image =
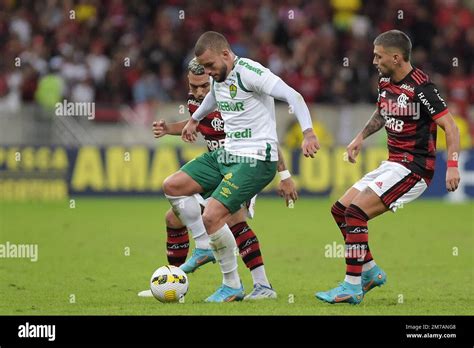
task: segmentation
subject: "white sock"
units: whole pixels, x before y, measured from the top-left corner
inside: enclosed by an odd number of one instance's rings
[[[351,284],[356,285],[361,285],[361,276],[354,276],[346,275],[345,277],[345,281]]]
[[[203,222],[201,212],[201,207],[197,199],[193,196],[172,196],[166,195],[172,206],[175,213],[186,226],[192,237],[195,240],[196,248],[205,249],[210,249],[209,241],[210,241]]]
[[[376,264],[374,260],[372,260],[368,262],[364,264],[363,264],[362,268],[362,272],[365,272],[373,268]]]
[[[193,239],[194,239],[196,248],[203,249],[210,249],[210,239],[208,234],[207,233],[201,217],[199,220],[192,224],[187,225],[188,230],[191,234]]]
[[[240,278],[237,269],[238,266],[237,261],[237,245],[234,237],[229,227],[226,224],[210,236],[210,245],[214,255],[219,264],[221,271],[223,274],[223,283],[232,288],[241,288]]]
[[[251,273],[254,285],[256,284],[260,284],[269,287],[271,287],[267,278],[265,270],[264,265],[262,265],[258,267],[252,270],[251,269]]]

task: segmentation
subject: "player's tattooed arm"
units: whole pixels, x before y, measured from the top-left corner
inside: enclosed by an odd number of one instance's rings
[[[365,126],[361,133],[363,139],[365,139],[374,133],[375,133],[381,129],[385,124],[385,119],[379,114],[378,110],[375,110],[372,116]]]
[[[279,173],[281,179],[278,187],[278,192],[281,197],[285,198],[286,205],[289,206],[295,202],[298,198],[298,196],[295,183],[294,183],[288,170],[287,169],[283,155],[279,147],[278,148],[278,155],[279,159],[277,165],[277,169]]]
[[[356,163],[356,158],[362,147],[363,142],[367,137],[381,129],[385,124],[385,119],[379,114],[378,110],[375,110],[371,118],[367,123],[361,132],[359,132],[355,138],[351,142],[347,147],[347,151],[346,152],[347,156],[347,160],[352,163]]]

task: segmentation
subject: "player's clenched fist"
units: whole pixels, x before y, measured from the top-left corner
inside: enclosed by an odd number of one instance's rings
[[[362,147],[363,139],[362,135],[360,134],[356,136],[346,148],[349,162],[352,163],[356,163],[356,158]]]
[[[197,138],[197,132],[196,132],[199,122],[197,121],[192,118],[190,118],[190,119],[185,126],[182,131],[181,138],[186,142],[194,142]]]
[[[155,138],[159,138],[167,134],[168,134],[168,129],[165,121],[163,120],[161,120],[157,122],[153,122],[153,128],[152,126],[153,133]]]
[[[447,168],[446,177],[446,187],[449,192],[453,192],[458,188],[460,181],[460,174],[458,168],[454,167],[449,167]]]
[[[308,129],[303,132],[304,135],[304,139],[302,145],[302,150],[305,157],[310,157],[314,158],[314,153],[315,155],[320,148],[320,146],[319,141],[316,135],[313,131],[313,129],[309,128],[311,129]]]

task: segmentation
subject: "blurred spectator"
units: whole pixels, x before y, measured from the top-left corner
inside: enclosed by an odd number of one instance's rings
[[[87,67],[94,81],[97,86],[101,86],[103,83],[107,72],[110,66],[110,60],[104,53],[104,48],[102,43],[96,40],[91,47],[91,52],[87,55],[86,60]]]
[[[71,94],[71,102],[94,102],[95,98],[95,92],[93,86],[92,80],[88,77],[84,76],[79,82],[72,87]]]
[[[35,95],[35,99],[37,103],[47,109],[53,109],[57,103],[62,101],[63,99],[65,88],[65,84],[64,80],[62,76],[59,72],[58,66],[53,64],[51,68],[51,72],[46,74],[40,78],[36,91]]]
[[[150,69],[145,68],[140,77],[133,87],[133,95],[135,104],[139,104],[155,100],[158,101],[168,101],[169,99],[161,85],[160,81],[156,75]]]

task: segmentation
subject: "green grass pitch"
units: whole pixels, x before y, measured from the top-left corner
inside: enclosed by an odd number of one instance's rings
[[[281,199],[258,198],[255,218],[250,224],[259,238],[269,279],[279,295],[279,299],[248,303],[207,304],[202,301],[220,285],[221,275],[217,265],[209,264],[189,276],[190,286],[184,303],[163,304],[152,298],[138,298],[136,292],[148,288],[151,275],[156,268],[166,264],[164,215],[169,203],[162,199],[104,199],[77,198],[73,209],[68,203],[16,203],[0,202],[0,243],[38,244],[39,257],[36,263],[26,259],[0,258],[0,314],[7,315],[355,315],[448,315],[473,313],[474,203],[452,204],[441,201],[420,200],[409,204],[395,214],[385,214],[369,223],[369,242],[375,260],[388,274],[387,284],[370,292],[358,307],[346,304],[330,305],[314,299],[314,291],[327,290],[343,279],[345,268],[344,259],[327,257],[328,245],[341,244],[342,238],[330,214],[331,201],[327,199],[299,199],[293,209],[287,209]],[[252,287],[250,273],[239,259],[239,271],[247,293]]]

